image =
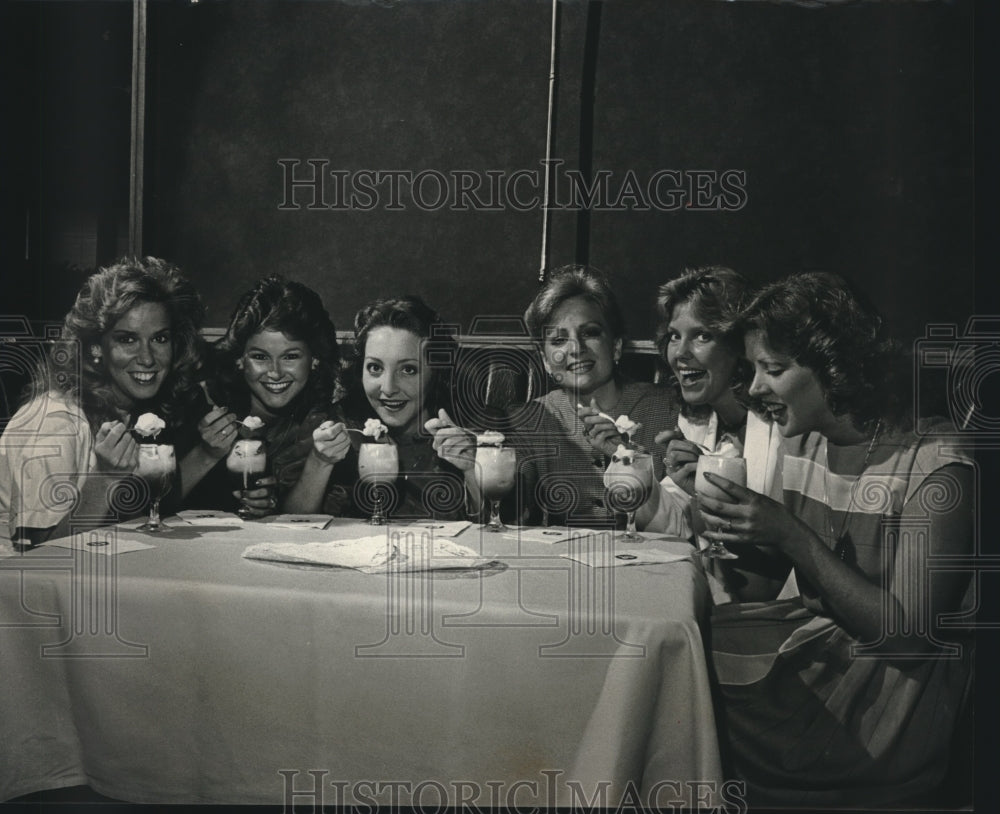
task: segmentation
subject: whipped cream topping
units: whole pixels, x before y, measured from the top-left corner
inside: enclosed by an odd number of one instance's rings
[[[249,415],[243,419],[241,423],[247,430],[254,431],[263,427],[264,423],[262,419],[257,416]]]
[[[477,435],[477,446],[501,446],[505,440],[504,434],[496,431],[488,431]]]
[[[134,432],[144,437],[150,437],[155,438],[166,426],[165,421],[154,413],[148,412],[140,415],[135,424],[134,428]]]
[[[633,421],[626,415],[620,415],[614,422],[615,426],[619,433],[624,434],[632,434],[642,426],[640,422]]]
[[[377,441],[384,435],[388,433],[388,427],[376,418],[368,418],[365,422],[362,432],[365,436],[371,437]]]

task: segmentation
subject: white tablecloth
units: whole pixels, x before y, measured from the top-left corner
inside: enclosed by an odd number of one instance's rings
[[[86,784],[111,797],[137,802],[277,804],[296,803],[464,803],[479,805],[616,805],[632,793],[661,806],[708,799],[723,780],[699,621],[708,593],[701,570],[689,561],[651,566],[593,569],[559,556],[573,543],[544,545],[469,529],[457,539],[502,563],[479,572],[367,575],[355,571],[268,563],[241,558],[246,546],[268,539],[316,541],[368,535],[372,528],[338,521],[332,529],[280,529],[249,522],[241,528],[182,527],[158,537],[117,528],[98,535],[105,551],[132,540],[156,547],[112,556],[48,545],[0,563],[0,800],[51,787]],[[657,543],[683,552],[683,543]]]

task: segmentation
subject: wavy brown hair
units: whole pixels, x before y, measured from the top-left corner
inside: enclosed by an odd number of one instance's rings
[[[92,427],[119,417],[106,367],[92,356],[91,350],[116,323],[135,306],[148,303],[163,303],[170,317],[172,357],[170,370],[151,405],[137,405],[135,409],[153,409],[170,422],[177,423],[196,395],[196,384],[203,356],[203,344],[199,332],[205,310],[196,289],[181,273],[179,268],[157,257],[127,257],[112,265],[101,269],[86,280],[65,318],[60,339],[50,353],[47,369],[38,376],[38,384],[59,392],[81,405]]]
[[[836,415],[849,415],[858,429],[870,431],[878,419],[899,427],[907,423],[910,390],[905,383],[904,359],[899,346],[889,335],[885,321],[872,304],[842,277],[827,272],[808,272],[791,276],[762,288],[739,317],[744,331],[761,330],[769,347],[813,371],[819,380],[831,411]]]

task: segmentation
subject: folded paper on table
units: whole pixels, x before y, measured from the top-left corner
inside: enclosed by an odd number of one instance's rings
[[[243,553],[244,558],[355,569],[367,573],[381,573],[388,570],[415,571],[480,567],[490,561],[470,548],[445,538],[433,538],[427,533],[402,533],[396,528],[391,533],[354,539],[317,543],[274,542],[257,544],[249,547]]]
[[[600,546],[582,550],[574,550],[561,556],[595,568],[659,564],[686,561],[690,561],[691,557],[690,553],[673,553],[654,548],[620,548],[609,546]]]
[[[130,552],[154,548],[155,546],[121,536],[112,529],[105,528],[88,532],[84,532],[73,536],[46,541],[44,545],[83,551],[106,556],[114,556]]]
[[[279,514],[262,517],[255,521],[261,523],[281,528],[297,528],[320,529],[325,528],[333,518],[327,514]]]
[[[234,513],[217,510],[199,509],[190,509],[177,512],[176,517],[191,525],[218,527],[241,527],[245,522]]]
[[[391,527],[393,531],[430,531],[435,538],[442,537],[455,537],[472,525],[469,521],[439,521],[431,519],[427,520],[410,522],[403,525]]]
[[[545,527],[523,526],[518,527],[510,526],[508,531],[502,536],[528,542],[532,542],[553,544],[565,542],[574,538],[607,535],[611,533],[609,529],[597,530],[587,528],[565,527]]]

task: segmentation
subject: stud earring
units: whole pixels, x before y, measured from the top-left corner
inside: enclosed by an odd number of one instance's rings
[[[99,364],[102,358],[102,349],[97,345],[92,345],[90,349],[90,353],[92,362],[95,365]]]

